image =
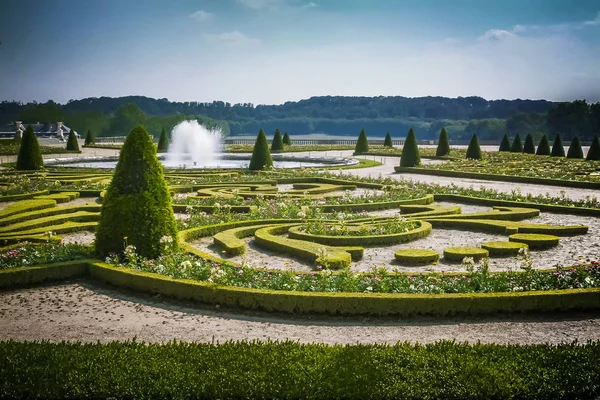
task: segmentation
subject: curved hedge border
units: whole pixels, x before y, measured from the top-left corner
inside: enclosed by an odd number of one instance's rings
[[[553,235],[539,234],[529,234],[525,233],[523,234],[514,234],[509,236],[509,241],[514,242],[524,243],[528,245],[531,249],[545,249],[557,246],[559,243],[559,237]]]
[[[518,207],[512,207],[494,206],[492,211],[484,211],[466,214],[447,215],[442,217],[444,219],[465,219],[472,220],[477,219],[492,220],[496,219],[506,221],[518,221],[539,216],[540,212],[539,209]],[[436,216],[428,217],[429,218],[436,218]]]
[[[440,255],[437,251],[425,249],[405,249],[401,250],[397,250],[394,254],[396,260],[401,263],[410,264],[426,264],[435,262],[439,261]]]
[[[444,228],[461,229],[502,234],[531,233],[547,234],[551,233],[562,236],[567,236],[585,234],[588,230],[588,226],[565,226],[541,224],[532,224],[521,222],[494,220],[481,220],[475,219],[471,220],[467,218],[462,219],[428,218],[423,218],[432,224],[435,228]]]
[[[474,261],[486,257],[490,256],[488,250],[480,248],[474,247],[467,247],[451,247],[444,249],[444,258],[448,260],[455,261],[462,261],[466,257],[473,257]]]
[[[343,236],[315,235],[300,231],[301,226],[295,226],[290,228],[288,233],[290,238],[332,246],[363,246],[386,245],[403,243],[426,237],[431,233],[432,227],[430,223],[423,221],[413,221],[419,224],[419,226],[407,232],[381,235],[353,236]]]
[[[400,200],[383,202],[363,203],[344,204],[334,205],[328,205],[326,204],[322,206],[323,212],[329,213],[330,212],[334,212],[369,211],[383,210],[387,209],[398,208],[404,205],[424,205],[432,203],[434,200],[434,195],[429,194],[421,198]]]
[[[50,193],[48,190],[43,190],[41,191],[28,193],[24,194],[12,195],[0,196],[0,202],[9,202],[30,199],[32,199],[38,196],[47,195]]]
[[[453,177],[473,179],[499,181],[520,183],[524,183],[544,185],[564,187],[591,189],[600,189],[600,183],[543,178],[525,177],[510,175],[487,174],[470,172],[453,171],[434,169],[430,169],[414,167],[403,167],[397,166],[394,168],[397,173],[410,173],[427,175]]]
[[[8,218],[19,214],[39,210],[46,209],[55,207],[57,203],[56,201],[51,199],[47,199],[43,200],[38,199],[36,200],[23,200],[16,203],[10,205],[0,210],[0,220],[4,220]]]
[[[240,227],[226,230],[215,234],[213,237],[214,244],[220,246],[228,255],[232,256],[244,254],[246,250],[246,242],[242,239],[245,237],[251,236],[255,234],[256,230],[269,226],[267,223],[262,225],[255,225],[247,227]]]
[[[513,256],[517,255],[521,249],[528,249],[529,247],[526,243],[514,242],[509,241],[505,242],[497,241],[499,242],[487,242],[482,244],[481,247],[489,252],[490,257],[494,257]]]

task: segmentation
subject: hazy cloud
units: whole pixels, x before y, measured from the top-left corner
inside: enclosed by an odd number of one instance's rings
[[[284,2],[281,0],[236,0],[237,3],[247,7],[255,10],[259,10],[271,8],[279,5]]]
[[[507,30],[495,29],[491,29],[487,31],[480,37],[479,36],[479,40],[484,41],[498,41],[517,36],[513,32],[505,31]]]
[[[205,22],[210,20],[214,18],[214,14],[211,13],[203,10],[199,10],[189,15],[191,18],[197,21],[201,22]]]
[[[303,5],[301,8],[306,9],[312,8],[316,8],[319,6],[314,2],[310,2],[308,3]]]
[[[260,43],[260,39],[250,37],[241,32],[236,30],[236,31],[225,32],[218,34],[211,34],[204,36],[211,42],[215,42],[235,44],[239,44],[256,45]]]
[[[530,31],[538,31],[561,32],[566,32],[572,30],[577,30],[589,27],[600,26],[600,13],[599,11],[595,19],[583,21],[567,23],[548,25],[514,25],[512,32],[517,33],[525,32]]]

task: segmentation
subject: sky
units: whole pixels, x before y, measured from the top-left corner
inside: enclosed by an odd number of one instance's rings
[[[591,102],[600,101],[600,0],[161,0],[0,0],[0,100],[35,101],[44,102],[50,99],[60,103],[87,97],[141,95],[178,101],[224,101],[232,103],[275,104],[323,95],[366,96],[479,96],[489,99],[546,99],[556,101],[586,99]]]

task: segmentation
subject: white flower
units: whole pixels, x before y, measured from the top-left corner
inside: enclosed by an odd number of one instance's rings
[[[185,270],[192,267],[192,265],[190,261],[186,260],[187,261],[183,261],[180,265],[180,269]]]
[[[372,292],[373,290],[372,286],[368,286],[365,290],[365,292]]]
[[[173,238],[170,236],[165,235],[160,239],[160,243],[164,243],[163,244],[167,243],[171,243],[173,242]]]
[[[297,213],[297,217],[300,218],[305,218],[307,216],[306,213],[305,213],[301,211]]]

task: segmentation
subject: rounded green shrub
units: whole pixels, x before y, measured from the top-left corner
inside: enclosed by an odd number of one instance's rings
[[[170,140],[165,128],[163,126],[161,133],[158,144],[157,149],[158,153],[163,153],[168,151],[169,144]]]
[[[468,247],[452,247],[444,249],[444,258],[453,261],[462,261],[466,257],[471,257],[475,260],[490,256],[488,250],[480,248],[466,246]]]
[[[551,152],[550,156],[560,157],[564,157],[565,155],[564,147],[562,141],[560,134],[557,134],[554,141]]]
[[[539,234],[534,234],[518,233],[509,236],[509,241],[514,242],[524,243],[528,245],[530,249],[541,249],[553,247],[559,245],[559,237],[553,235]]]
[[[466,154],[466,158],[469,159],[481,160],[482,156],[478,138],[476,133],[474,133],[468,147]]]
[[[369,148],[367,136],[365,131],[363,127],[360,133],[357,142],[355,149],[354,154],[363,154],[368,152]]]
[[[384,140],[384,147],[393,147],[392,138],[390,132],[387,132],[386,136]]]
[[[44,168],[43,158],[37,137],[31,125],[29,125],[23,134],[19,151],[17,158],[16,167],[17,170],[39,170]]]
[[[84,145],[91,145],[95,144],[95,139],[93,135],[92,134],[90,129],[88,129],[85,139]]]
[[[567,158],[583,159],[584,157],[581,142],[578,136],[575,136],[572,140],[567,153]]]
[[[445,128],[442,128],[440,132],[438,143],[438,145],[436,149],[436,156],[440,157],[449,155],[450,151],[449,141],[447,132]]]
[[[400,164],[401,167],[414,167],[420,165],[421,161],[415,133],[412,127],[409,131],[404,144],[401,157]]]
[[[521,153],[523,152],[523,146],[520,137],[519,133],[517,133],[513,142],[511,146],[510,152]]]
[[[66,150],[73,151],[80,151],[78,141],[74,131],[71,129],[69,133],[68,139],[67,142]]]
[[[292,142],[290,136],[287,131],[286,131],[283,137],[283,144],[286,145],[292,145]]]
[[[271,168],[273,165],[273,161],[269,149],[269,147],[266,136],[262,128],[258,133],[253,152],[252,157],[249,165],[249,169],[254,171],[258,170],[262,170],[266,168]]]
[[[281,133],[279,129],[276,129],[273,139],[271,147],[271,152],[280,152],[284,150],[284,146],[283,139]]]
[[[535,145],[534,140],[531,134],[527,134],[524,144],[523,148],[523,152],[527,154],[535,154]]]
[[[121,253],[127,245],[136,246],[136,253],[147,258],[156,258],[168,247],[174,250],[178,248],[177,239],[177,227],[171,202],[171,197],[163,173],[163,168],[156,156],[155,146],[151,137],[141,125],[131,131],[125,141],[111,182],[103,199],[100,217],[96,233],[95,247],[97,254],[103,257],[111,253]]]
[[[439,261],[440,255],[437,251],[425,249],[405,249],[403,250],[397,250],[394,254],[396,260],[401,263],[406,264],[427,264]]]
[[[495,257],[510,256],[517,255],[521,249],[528,249],[528,245],[525,243],[507,241],[509,242],[496,241],[498,242],[486,242],[481,245],[483,249],[486,249],[491,257]]]
[[[592,141],[587,155],[586,160],[590,161],[593,160],[600,160],[600,140],[598,136],[599,135],[595,135]]]
[[[551,152],[551,151],[548,139],[546,134],[544,134],[540,140],[540,142],[537,148],[536,155],[542,155],[549,156]]]
[[[509,140],[508,134],[505,134],[501,142],[499,149],[500,152],[508,152],[511,150],[511,146],[510,139]]]

